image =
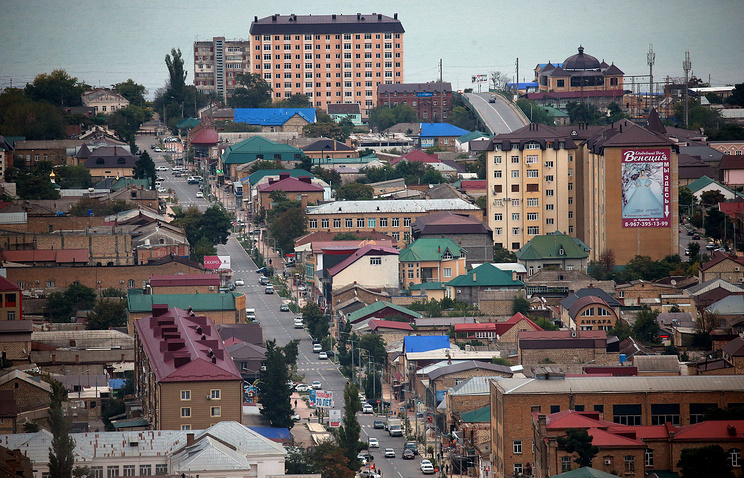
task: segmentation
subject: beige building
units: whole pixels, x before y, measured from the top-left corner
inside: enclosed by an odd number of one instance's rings
[[[91,91],[84,92],[82,96],[82,102],[84,106],[93,108],[97,114],[101,114],[108,115],[128,106],[130,103],[126,98],[115,92],[105,89],[98,88]]]
[[[224,102],[231,96],[234,89],[238,87],[237,76],[243,74],[250,73],[251,54],[250,41],[246,40],[227,40],[223,37],[215,37],[211,40],[195,41],[193,49],[194,55],[194,84],[199,92],[206,94],[214,94]]]
[[[396,14],[392,18],[381,14],[357,14],[355,15],[273,15],[262,18],[255,17],[249,29],[252,39],[252,73],[261,75],[272,87],[275,101],[299,94],[307,95],[316,107],[325,109],[329,103],[359,103],[363,109],[363,117],[376,105],[378,84],[403,83],[403,38],[404,30]]]
[[[178,308],[167,309],[167,305],[152,305],[152,316],[135,321],[135,370],[144,372],[136,375],[135,392],[142,403],[144,417],[154,430],[202,430],[222,421],[235,421],[240,423],[242,418],[242,378],[233,361],[230,357],[212,321],[205,316],[196,316]]]
[[[575,181],[574,175],[578,146],[568,133],[546,125],[533,123],[513,132],[499,135],[492,139],[486,153],[488,189],[487,194],[487,224],[493,231],[494,243],[511,251],[516,251],[536,236],[559,231],[575,237],[576,220]]]

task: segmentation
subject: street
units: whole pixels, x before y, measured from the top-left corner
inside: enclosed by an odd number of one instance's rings
[[[477,109],[483,120],[494,135],[511,132],[527,125],[527,123],[522,116],[518,114],[508,102],[500,95],[487,92],[483,93],[468,93],[464,94],[470,102],[473,107]],[[493,95],[495,98],[495,102],[490,104],[489,100]]]

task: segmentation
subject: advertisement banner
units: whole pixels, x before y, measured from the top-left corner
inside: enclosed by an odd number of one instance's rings
[[[309,407],[326,408],[333,408],[333,391],[310,390],[309,397]]]
[[[626,149],[622,151],[621,170],[622,192],[622,227],[669,227],[671,223],[670,216],[671,201],[670,168],[670,162],[671,152],[669,148],[656,148],[652,149]]]
[[[333,409],[329,410],[329,426],[332,428],[336,428],[340,427],[342,414],[340,409]]]
[[[204,256],[204,265],[205,269],[216,270],[225,270],[231,268],[230,261],[230,256]]]

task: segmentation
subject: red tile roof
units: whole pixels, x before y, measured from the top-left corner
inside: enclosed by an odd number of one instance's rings
[[[0,277],[0,291],[6,292],[7,291],[21,291],[22,289],[16,284],[12,282],[1,276]]]
[[[703,439],[713,441],[732,441],[741,442],[744,438],[744,420],[726,420],[714,421],[710,420],[678,428],[674,438],[675,441],[698,441]]]
[[[461,188],[465,190],[474,189],[487,189],[487,180],[462,180],[461,183]]]
[[[719,210],[724,213],[728,215],[732,220],[736,220],[737,214],[744,210],[744,199],[738,198],[733,201],[719,203]]]
[[[521,313],[517,313],[505,322],[483,323],[463,323],[454,325],[455,332],[468,333],[466,332],[494,331],[499,336],[503,335],[519,322],[525,320],[534,331],[542,331],[543,329]]]
[[[413,329],[409,324],[404,322],[384,320],[378,319],[371,319],[369,322],[369,328],[374,331],[379,328],[396,329],[401,330],[412,331]]]
[[[390,247],[371,245],[366,245],[356,251],[347,258],[335,266],[329,269],[328,271],[331,276],[334,276],[342,271],[354,263],[361,258],[368,255],[399,255],[399,250]]]
[[[435,163],[441,162],[437,155],[428,154],[420,150],[414,150],[390,161],[390,165],[393,166],[401,161],[406,160],[410,162]]]
[[[135,329],[156,376],[157,382],[185,382],[241,380],[241,376],[226,350],[222,340],[211,320],[204,316],[191,316],[189,312],[178,308],[167,309],[167,305],[153,305],[153,315],[135,321]]]
[[[714,251],[712,255],[710,260],[704,264],[700,266],[700,270],[705,271],[718,264],[727,260],[731,260],[739,264],[744,265],[744,258],[742,258],[722,252],[718,251]]]
[[[738,155],[726,155],[728,154],[722,156],[718,166],[718,170],[740,170],[744,169],[744,156]]]
[[[204,129],[199,131],[191,141],[192,144],[205,145],[216,145],[219,141],[219,137],[218,132],[212,129]]]
[[[150,286],[155,287],[192,286],[210,285],[213,286],[220,286],[220,276],[217,274],[173,274],[171,275],[152,275],[150,278]]]

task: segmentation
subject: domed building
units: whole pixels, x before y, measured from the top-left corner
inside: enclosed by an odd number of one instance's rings
[[[584,48],[580,46],[577,54],[570,56],[562,63],[556,63],[538,64],[535,69],[535,79],[539,85],[539,92],[527,95],[528,99],[551,102],[558,108],[564,107],[567,101],[588,101],[604,107],[608,102],[621,100],[623,93],[623,71],[613,64],[609,64],[583,52]]]

